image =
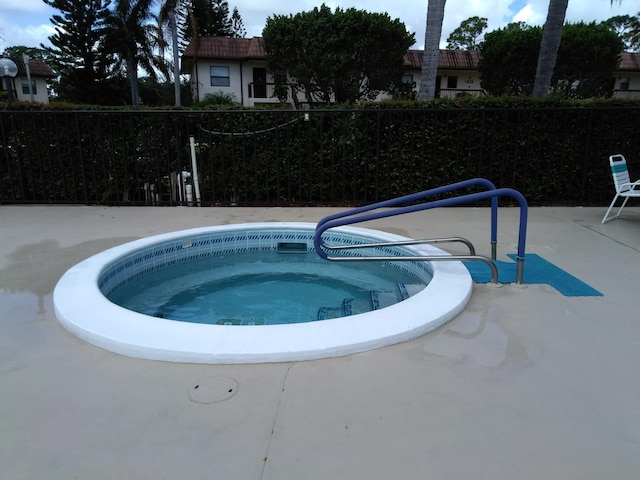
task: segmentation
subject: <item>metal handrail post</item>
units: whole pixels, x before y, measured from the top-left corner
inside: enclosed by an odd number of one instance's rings
[[[497,232],[498,210],[498,197],[492,197],[491,200],[491,255],[491,259],[495,261],[497,258]]]

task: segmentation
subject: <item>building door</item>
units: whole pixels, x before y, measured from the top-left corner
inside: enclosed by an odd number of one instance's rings
[[[255,98],[267,98],[266,70],[266,68],[253,68],[253,92]]]

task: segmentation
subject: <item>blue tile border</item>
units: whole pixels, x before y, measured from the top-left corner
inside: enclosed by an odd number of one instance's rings
[[[278,243],[285,241],[306,243],[308,252],[315,253],[313,246],[314,230],[247,229],[234,231],[221,231],[182,237],[133,251],[121,257],[105,267],[98,280],[98,288],[106,295],[125,284],[129,280],[175,264],[212,256],[264,251],[276,251]],[[384,261],[384,265],[397,269],[421,279],[426,275],[431,276],[432,271],[426,262],[396,262]],[[369,243],[373,240],[369,237],[342,233],[330,232],[323,237],[324,241],[330,244],[356,244]],[[399,256],[405,254],[401,249],[382,247],[375,250],[376,255]],[[372,249],[368,253],[357,249],[351,254],[361,256],[371,255]]]
[[[572,275],[536,254],[525,254],[523,282],[527,284],[548,284],[565,296],[603,296],[603,294]],[[516,279],[516,254],[507,254],[515,262],[496,261],[499,283],[514,283]],[[480,262],[463,262],[476,283],[488,283],[491,279],[491,274],[488,267]]]

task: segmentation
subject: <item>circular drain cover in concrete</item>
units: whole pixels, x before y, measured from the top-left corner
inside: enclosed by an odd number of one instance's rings
[[[235,395],[238,389],[238,385],[237,381],[229,377],[223,376],[211,376],[200,380],[194,383],[189,389],[188,394],[191,401],[203,404],[219,403],[228,399]]]

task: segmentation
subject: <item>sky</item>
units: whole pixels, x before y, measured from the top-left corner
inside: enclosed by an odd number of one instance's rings
[[[445,46],[447,37],[464,20],[473,16],[488,18],[488,31],[498,29],[514,21],[523,21],[531,25],[542,25],[546,17],[549,0],[447,0],[444,19],[441,46]],[[21,45],[38,48],[41,43],[49,44],[47,37],[54,33],[50,19],[57,11],[40,0],[0,0],[0,53],[7,47]],[[399,18],[411,33],[415,33],[416,43],[412,48],[423,49],[427,6],[428,0],[353,0],[343,1],[325,0],[324,3],[333,8],[340,7],[344,9],[352,7],[371,12],[387,12],[392,19]],[[299,0],[272,2],[261,0],[227,0],[230,10],[237,6],[247,32],[247,37],[260,36],[267,18],[275,14],[287,15],[310,10],[322,4],[322,0]],[[599,22],[617,15],[637,15],[640,11],[640,0],[624,0],[611,6],[608,0],[570,0],[566,17],[567,21]]]

